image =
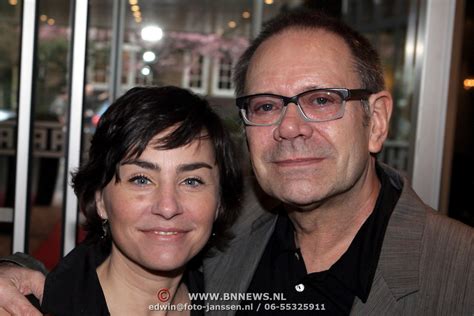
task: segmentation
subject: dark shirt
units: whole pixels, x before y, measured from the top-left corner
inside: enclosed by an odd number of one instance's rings
[[[241,305],[253,304],[253,311],[239,311],[237,315],[248,315],[303,314],[314,315],[320,313],[331,315],[349,315],[356,296],[365,303],[369,295],[380,254],[387,225],[394,208],[402,192],[391,184],[388,177],[381,168],[377,166],[377,174],[381,183],[381,189],[374,210],[361,227],[347,250],[338,261],[333,264],[329,270],[308,274],[305,265],[301,252],[295,245],[293,224],[282,207],[278,209],[279,216],[273,233],[266,247],[247,292],[252,293],[282,293],[286,300],[276,301],[242,301]],[[265,303],[268,308],[272,303],[281,304],[286,304],[286,311],[282,312],[280,307],[273,310],[265,308]],[[304,311],[304,304],[313,304],[311,310]],[[260,311],[256,313],[256,306],[261,303]]]
[[[107,258],[110,252],[109,248],[99,244],[90,245],[84,244],[80,244],[75,248],[64,258],[60,262],[47,276],[45,284],[43,301],[41,307],[42,311],[56,316],[65,315],[110,315],[102,289],[95,269]],[[188,269],[183,277],[183,281],[186,285],[190,293],[199,293],[203,292],[204,285],[202,273],[194,269]],[[191,315],[195,316],[204,314],[203,312],[192,310]],[[191,301],[192,304],[202,304],[202,302]],[[144,311],[148,310],[149,306],[143,306]],[[154,304],[159,303],[157,298]]]

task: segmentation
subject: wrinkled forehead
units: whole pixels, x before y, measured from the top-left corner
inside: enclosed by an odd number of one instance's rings
[[[245,81],[245,94],[262,93],[278,93],[288,95],[294,95],[312,87],[358,87],[360,82],[350,48],[342,38],[334,33],[322,29],[292,28],[283,31],[270,37],[260,45],[251,58]]]

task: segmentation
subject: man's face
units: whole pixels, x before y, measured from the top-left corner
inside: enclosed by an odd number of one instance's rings
[[[370,127],[364,127],[364,110],[361,101],[347,101],[344,116],[336,120],[325,122],[305,122],[294,104],[289,104],[286,114],[280,124],[275,126],[247,126],[246,131],[249,149],[254,170],[260,184],[267,193],[290,205],[303,209],[312,209],[324,200],[344,192],[350,191],[363,176],[369,165]],[[349,48],[342,39],[331,33],[324,31],[290,29],[267,40],[259,47],[251,60],[246,79],[245,94],[271,93],[290,97],[313,88],[345,88],[352,89],[363,88],[355,71],[355,66]]]

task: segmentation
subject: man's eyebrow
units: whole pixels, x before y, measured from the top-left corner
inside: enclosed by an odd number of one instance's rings
[[[306,86],[303,91],[303,92],[306,91],[311,90],[318,89],[333,88],[331,87],[327,87],[326,85],[326,87],[319,85],[309,85],[311,86]]]
[[[161,171],[159,170],[161,170],[160,166],[151,162],[146,161],[138,159],[130,159],[132,160],[127,160],[122,162],[121,165],[127,165],[131,164],[132,165],[136,165],[144,169],[155,170]]]
[[[213,168],[210,164],[203,162],[195,162],[197,163],[182,164],[178,166],[178,172],[183,172],[196,170],[202,168],[213,169]]]

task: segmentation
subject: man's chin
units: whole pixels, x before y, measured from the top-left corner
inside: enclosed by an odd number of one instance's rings
[[[313,197],[305,196],[288,196],[281,199],[286,208],[290,211],[304,212],[308,212],[316,209],[323,204],[325,199],[323,197],[311,196]]]

